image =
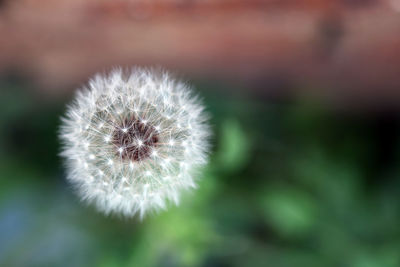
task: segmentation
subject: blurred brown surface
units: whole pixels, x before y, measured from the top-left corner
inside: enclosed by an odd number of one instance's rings
[[[265,81],[278,80],[306,88],[326,88],[323,94],[352,96],[368,99],[400,99],[400,3],[396,0],[379,1],[375,0],[296,0],[165,0],[161,1],[141,0],[132,1],[66,0],[53,1],[47,0],[1,0],[0,5],[0,72],[17,71],[32,77],[41,87],[55,93],[84,81],[88,75],[118,65],[159,65],[197,77],[205,77],[233,82],[246,82],[250,89],[263,91],[274,90],[265,85]]]

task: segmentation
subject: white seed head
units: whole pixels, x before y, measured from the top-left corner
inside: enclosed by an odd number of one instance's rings
[[[189,86],[171,77],[167,72],[150,69],[135,68],[130,71],[114,70],[108,75],[97,75],[91,79],[88,86],[78,91],[75,100],[68,108],[66,115],[62,120],[60,137],[64,145],[61,155],[65,158],[68,174],[67,179],[76,186],[82,199],[90,203],[94,203],[99,210],[107,214],[114,213],[131,216],[137,213],[142,217],[149,211],[165,208],[167,200],[178,204],[180,192],[195,186],[195,173],[207,160],[209,128],[207,122],[207,117],[198,98],[192,95],[192,91]]]

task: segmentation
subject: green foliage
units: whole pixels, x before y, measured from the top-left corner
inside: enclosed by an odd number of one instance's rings
[[[249,158],[249,148],[250,142],[248,138],[241,127],[240,128],[239,122],[233,119],[228,119],[222,123],[221,128],[221,133],[218,139],[219,143],[218,151],[216,152],[215,161],[216,167],[220,170],[230,171],[233,172],[239,169],[244,166]]]
[[[309,234],[313,229],[317,215],[317,207],[314,200],[304,192],[291,188],[273,188],[270,190],[266,191],[260,201],[263,209],[265,213],[265,217],[268,223],[274,228],[277,233],[290,237],[292,236]]]
[[[399,169],[400,155],[398,119],[392,121],[391,140],[387,140],[386,133],[374,117],[342,113],[308,102],[296,102],[283,104],[265,103],[235,95],[220,97],[211,85],[206,101],[212,115],[215,134],[210,162],[199,179],[199,189],[185,195],[179,207],[170,206],[168,210],[148,217],[143,220],[105,217],[79,202],[65,182],[63,170],[58,157],[57,128],[64,103],[41,102],[29,94],[26,87],[18,81],[2,81],[3,90],[0,95],[0,177],[2,184],[0,188],[0,266],[100,266],[104,267],[123,266],[206,266],[337,267],[400,267],[400,190]],[[382,151],[382,141],[389,142],[387,150]]]

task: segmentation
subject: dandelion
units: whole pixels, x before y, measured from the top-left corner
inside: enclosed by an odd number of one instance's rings
[[[65,158],[68,173],[67,178],[76,187],[81,198],[89,203],[94,203],[98,209],[106,214],[115,213],[130,217],[139,212],[141,218],[148,212],[166,208],[166,203],[171,201],[178,205],[181,191],[196,187],[195,179],[197,171],[207,160],[209,129],[203,107],[197,97],[193,96],[191,87],[171,77],[167,72],[150,69],[135,68],[128,72],[114,70],[108,75],[97,75],[89,81],[88,86],[78,91],[74,102],[70,105],[62,122],[60,137],[64,145],[61,155]]]

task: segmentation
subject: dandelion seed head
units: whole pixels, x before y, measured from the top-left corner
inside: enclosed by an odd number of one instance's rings
[[[197,170],[207,162],[209,129],[204,108],[189,86],[175,79],[166,72],[140,68],[135,68],[129,71],[113,70],[109,75],[96,75],[89,82],[87,86],[78,91],[74,102],[69,107],[61,125],[60,137],[63,143],[63,150],[61,154],[65,159],[69,181],[75,185],[81,198],[90,203],[94,203],[98,209],[106,214],[113,213],[120,214],[130,217],[137,213],[142,217],[149,212],[165,208],[167,202],[179,203],[179,197],[182,191],[196,186]]]

